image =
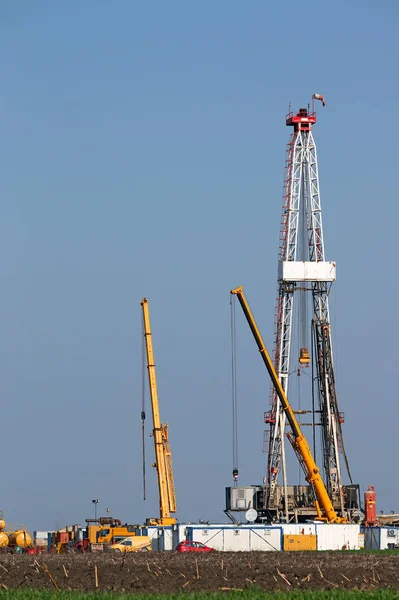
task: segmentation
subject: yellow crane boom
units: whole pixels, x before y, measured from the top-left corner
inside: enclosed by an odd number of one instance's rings
[[[176,512],[176,501],[172,460],[168,432],[168,424],[161,423],[157,386],[152,337],[149,312],[148,299],[144,298],[141,302],[143,317],[144,333],[147,356],[147,363],[153,422],[153,434],[155,449],[155,455],[156,461],[153,465],[157,470],[159,494],[160,518],[158,519],[150,520],[150,524],[165,526],[176,524],[176,519],[170,515]]]
[[[231,294],[237,296],[260,352],[262,358],[271,378],[273,384],[289,423],[291,427],[292,433],[288,435],[290,441],[304,471],[306,479],[313,487],[316,497],[316,508],[319,520],[324,520],[330,523],[347,523],[346,519],[337,515],[313,457],[308,443],[300,428],[277,374],[271,359],[246,299],[242,286],[231,290]],[[320,512],[320,507],[324,514]]]

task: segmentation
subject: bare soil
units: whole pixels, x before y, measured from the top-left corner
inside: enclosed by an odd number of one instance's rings
[[[5,555],[0,557],[0,589],[26,588],[89,591],[99,590],[104,591],[163,593],[174,593],[184,591],[213,591],[256,587],[267,591],[307,589],[375,589],[389,587],[399,589],[399,555],[337,552],[291,552],[281,553],[273,552],[190,554],[180,554],[173,552],[158,553],[154,552],[112,557],[108,554],[69,554],[57,555],[45,554],[34,556]]]

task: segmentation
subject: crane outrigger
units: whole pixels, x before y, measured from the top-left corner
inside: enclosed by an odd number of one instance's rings
[[[159,501],[160,515],[159,519],[148,519],[150,525],[168,526],[176,523],[176,519],[170,515],[176,512],[176,500],[171,452],[168,434],[168,424],[161,423],[158,396],[152,337],[148,301],[146,297],[141,302],[143,317],[144,334],[147,356],[147,364],[153,421],[153,436],[155,448],[155,456],[156,462],[152,464],[157,470],[159,494]]]
[[[268,371],[274,387],[292,431],[287,436],[291,444],[304,471],[306,479],[312,486],[316,497],[315,504],[317,515],[317,520],[325,521],[329,523],[347,523],[346,519],[337,515],[312,454],[310,447],[305,437],[302,433],[294,413],[279,379],[275,368],[263,340],[241,286],[231,291],[231,294],[237,296],[258,347],[263,361]]]

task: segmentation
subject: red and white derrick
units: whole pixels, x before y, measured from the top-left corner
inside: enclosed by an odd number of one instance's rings
[[[289,377],[291,373],[294,299],[299,291],[312,297],[313,318],[307,325],[313,336],[320,421],[322,433],[322,447],[325,482],[334,505],[344,513],[344,495],[339,452],[343,452],[350,480],[349,467],[346,458],[341,431],[342,415],[338,410],[336,394],[332,352],[328,294],[336,275],[336,264],[325,259],[316,146],[311,130],[316,121],[314,100],[320,100],[325,107],[324,97],[315,93],[312,98],[312,108],[301,109],[295,114],[290,110],[286,117],[286,125],[293,128],[287,148],[278,268],[278,293],[276,307],[276,328],[273,361],[285,392],[289,396]],[[268,438],[268,460],[265,484],[264,507],[267,511],[274,507],[275,496],[281,470],[283,474],[284,497],[287,497],[287,483],[285,457],[285,416],[276,393],[271,389],[271,410],[265,413],[265,421],[269,427]],[[310,359],[308,348],[302,348],[299,362],[305,365]],[[299,240],[299,231],[304,232]]]

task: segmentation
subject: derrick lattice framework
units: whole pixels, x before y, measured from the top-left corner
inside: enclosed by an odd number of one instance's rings
[[[343,453],[350,480],[351,478],[343,444],[341,424],[342,418],[338,410],[332,353],[328,293],[332,282],[335,278],[335,263],[327,263],[325,259],[316,146],[312,133],[312,125],[317,122],[312,102],[312,110],[301,108],[297,114],[289,112],[285,123],[293,129],[287,149],[278,271],[278,295],[276,307],[276,329],[273,360],[277,372],[287,395],[290,370],[290,356],[293,326],[294,293],[300,287],[311,293],[313,304],[313,334],[318,391],[324,473],[327,490],[335,506],[344,513],[344,500],[339,453]],[[273,507],[280,470],[284,463],[285,416],[276,393],[271,390],[271,410],[265,413],[265,421],[270,429],[268,439],[268,460],[265,493],[265,509]],[[298,231],[303,231],[306,256],[298,260]],[[313,95],[317,99],[324,100],[321,96]]]

